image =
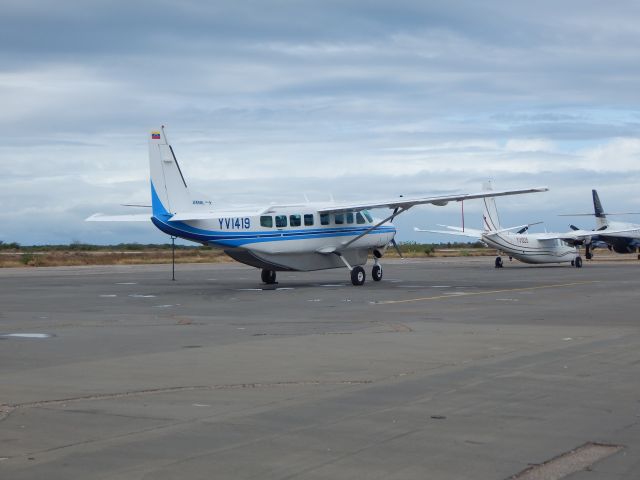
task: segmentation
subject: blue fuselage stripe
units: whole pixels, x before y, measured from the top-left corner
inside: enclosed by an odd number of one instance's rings
[[[167,234],[203,243],[213,243],[225,246],[240,246],[252,243],[288,241],[360,235],[372,227],[352,227],[340,228],[330,227],[326,229],[298,230],[279,230],[275,232],[260,232],[256,231],[238,232],[225,232],[199,229],[177,221],[175,226],[154,216],[152,221],[156,227]],[[379,226],[367,234],[377,234],[396,233],[396,228],[388,226]]]

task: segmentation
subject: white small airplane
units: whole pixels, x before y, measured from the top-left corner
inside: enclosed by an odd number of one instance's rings
[[[596,227],[592,230],[583,230],[573,225],[569,225],[573,231],[567,235],[567,239],[573,239],[578,243],[583,243],[585,246],[585,257],[590,260],[593,256],[593,249],[597,246],[603,245],[617,253],[623,254],[636,253],[640,245],[640,225],[638,224],[623,222],[615,222],[607,220],[607,215],[634,215],[639,213],[605,213],[597,192],[594,188],[592,194],[594,209],[594,213],[582,214],[564,214],[560,216],[595,216],[596,220]],[[637,258],[640,259],[640,253]]]
[[[349,270],[353,285],[364,285],[366,275],[362,265],[366,264],[369,252],[373,252],[374,262],[371,275],[375,281],[381,281],[383,273],[379,260],[390,244],[395,245],[396,228],[391,222],[396,216],[417,205],[428,204],[443,206],[450,202],[489,197],[547,191],[546,187],[427,197],[400,197],[392,199],[347,203],[311,203],[284,205],[259,205],[254,207],[224,208],[215,205],[212,201],[189,190],[163,126],[149,135],[149,151],[152,213],[140,215],[92,215],[87,221],[152,221],[155,226],[166,234],[203,244],[222,247],[227,255],[240,262],[262,270],[261,280],[268,285],[276,283],[276,271],[308,271],[344,267]],[[368,210],[387,207],[393,212],[382,219],[374,219]]]
[[[480,240],[489,246],[508,256],[510,260],[514,257],[524,263],[535,264],[558,263],[568,263],[578,268],[582,267],[582,261],[578,250],[572,242],[567,243],[564,239],[565,235],[556,233],[524,233],[535,223],[506,228],[501,227],[494,197],[483,198],[483,230],[441,225],[449,230],[429,230],[414,228],[414,231],[464,236]],[[494,264],[496,268],[503,268],[502,256],[497,256]],[[483,188],[487,191],[491,191],[491,185],[489,181]]]

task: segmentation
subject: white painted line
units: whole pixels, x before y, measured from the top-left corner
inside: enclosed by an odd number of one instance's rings
[[[17,333],[13,334],[0,334],[0,337],[13,338],[31,338],[42,339],[49,338],[53,335],[48,334],[38,333]]]

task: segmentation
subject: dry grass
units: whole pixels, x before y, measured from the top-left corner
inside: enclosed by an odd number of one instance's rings
[[[97,250],[83,250],[75,248],[37,251],[33,246],[26,250],[7,250],[0,252],[0,268],[17,267],[89,266],[98,265],[168,264],[172,261],[172,249],[147,247],[135,251],[101,249]],[[401,245],[403,257],[410,258],[476,257],[481,256],[496,256],[495,249],[474,247],[464,248],[455,247],[449,248],[436,248],[432,246],[410,245]],[[176,263],[211,263],[234,262],[221,249],[209,248],[176,249],[175,256]],[[601,249],[596,251],[595,261],[633,261],[638,262],[636,255],[620,255]],[[385,257],[390,258],[399,258],[394,248],[388,248]]]
[[[13,267],[34,267],[67,266],[110,265],[155,264],[172,263],[172,250],[161,249],[155,250],[151,249],[139,251],[76,251],[6,252],[0,253],[0,268]],[[175,254],[176,263],[212,263],[233,261],[220,250],[208,249],[195,249],[191,250],[177,250]]]

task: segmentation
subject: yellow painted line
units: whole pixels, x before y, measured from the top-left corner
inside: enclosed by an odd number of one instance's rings
[[[470,296],[486,295],[509,292],[518,292],[552,288],[556,288],[576,286],[598,283],[597,279],[592,281],[584,281],[561,284],[553,284],[509,289],[505,289],[477,292],[462,292],[454,294],[450,294],[401,300],[392,300],[375,302],[375,304],[380,305],[407,303],[423,301],[445,299],[460,298]]]

